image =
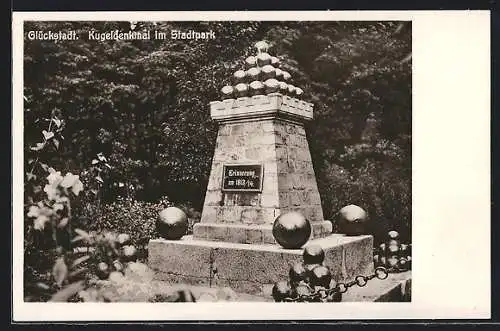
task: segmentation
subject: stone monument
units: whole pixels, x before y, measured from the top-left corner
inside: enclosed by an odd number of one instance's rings
[[[276,242],[272,234],[272,224],[280,214],[292,211],[299,211],[310,221],[312,230],[309,242],[322,246],[326,253],[325,261],[337,279],[345,279],[372,270],[372,236],[346,237],[339,234],[332,234],[332,223],[324,219],[315,175],[309,149],[304,123],[313,119],[313,105],[300,99],[303,93],[302,89],[291,84],[291,75],[280,66],[279,58],[269,55],[267,42],[257,42],[257,55],[245,59],[245,70],[238,70],[232,77],[232,84],[222,88],[222,100],[210,102],[210,117],[218,123],[219,129],[200,223],[194,225],[193,236],[185,236],[179,241],[156,239],[149,241],[149,265],[157,271],[158,278],[198,284],[231,286],[240,291],[256,294],[265,293],[275,281],[286,278],[290,264],[301,259],[302,250],[283,249]]]

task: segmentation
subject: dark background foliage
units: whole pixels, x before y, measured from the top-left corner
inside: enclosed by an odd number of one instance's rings
[[[87,30],[103,32],[115,29],[129,31],[131,22],[32,22],[25,25],[25,30],[75,30],[82,36],[76,41],[26,41],[24,63],[25,105],[25,166],[30,180],[43,182],[43,170],[32,161],[37,159],[59,170],[79,173],[92,170],[92,162],[98,153],[103,153],[111,167],[103,178],[99,197],[82,203],[81,210],[91,209],[96,204],[118,203],[117,198],[121,196],[153,204],[166,195],[171,202],[201,210],[218,128],[209,116],[208,102],[220,99],[220,89],[234,72],[242,67],[244,58],[254,52],[253,44],[262,38],[273,44],[270,53],[281,58],[284,68],[292,74],[294,85],[305,89],[304,99],[315,104],[315,119],[306,128],[326,218],[334,220],[338,210],[348,204],[357,204],[369,212],[373,233],[378,237],[393,227],[401,232],[403,239],[409,239],[411,227],[411,23],[404,22],[139,22],[133,26],[135,30],[150,29],[168,32],[173,29],[202,31],[214,29],[217,39],[205,41],[193,40],[99,41],[86,40]],[[30,149],[44,139],[39,135],[54,114],[64,121],[63,129],[43,152]],[[27,204],[36,192],[27,191]],[[84,222],[100,222],[102,218],[97,217]],[[116,205],[102,209],[121,210]]]

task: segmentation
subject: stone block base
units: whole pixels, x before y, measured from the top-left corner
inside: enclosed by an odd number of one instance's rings
[[[249,225],[241,224],[219,223],[198,223],[194,225],[193,232],[193,237],[197,240],[220,241],[245,244],[277,244],[272,233],[272,225],[268,224],[264,225]],[[311,235],[311,239],[329,236],[332,232],[332,223],[328,221],[323,221],[321,222],[311,222],[312,231]]]
[[[268,293],[274,282],[288,279],[288,270],[293,263],[302,261],[302,249],[292,250],[284,249],[277,245],[269,244],[245,244],[200,240],[196,240],[191,236],[184,236],[180,241],[174,241],[159,239],[154,239],[149,241],[149,265],[155,272],[155,279],[178,283],[208,286],[227,286],[238,292],[260,295]],[[311,240],[305,245],[318,244],[325,250],[325,264],[331,268],[334,278],[338,281],[350,280],[359,275],[365,275],[373,272],[373,258],[372,254],[373,236],[365,236],[349,237],[339,234],[332,234],[326,237]]]

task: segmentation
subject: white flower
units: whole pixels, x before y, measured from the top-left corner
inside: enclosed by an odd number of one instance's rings
[[[42,204],[38,206],[33,205],[32,207],[31,205],[27,214],[28,217],[34,217],[35,219],[33,224],[35,229],[38,230],[43,230],[46,223],[50,221],[50,216],[52,216],[53,212],[51,209]]]
[[[72,187],[74,183],[78,177],[77,175],[73,175],[72,173],[67,173],[64,177],[60,184],[62,187],[67,188]]]
[[[53,201],[58,200],[58,199],[60,196],[60,192],[58,188],[51,185],[52,184],[47,184],[44,188],[44,192],[48,193],[47,194],[48,199]]]
[[[40,208],[37,206],[31,205],[27,214],[28,217],[38,217],[40,214]]]
[[[78,176],[75,177],[77,177],[72,187],[72,190],[74,194],[78,196],[81,191],[82,191],[84,187],[83,188],[83,183],[79,180]]]
[[[63,178],[60,171],[53,171],[55,172],[51,172],[47,177],[47,179],[50,185],[52,185],[56,186],[63,181]]]
[[[41,215],[37,217],[34,222],[34,228],[37,230],[43,230],[45,225],[49,220],[49,217],[45,215]]]

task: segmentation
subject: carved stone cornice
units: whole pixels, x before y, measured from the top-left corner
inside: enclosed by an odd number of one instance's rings
[[[301,122],[309,121],[313,119],[313,104],[279,93],[272,93],[267,95],[257,95],[249,97],[242,97],[235,99],[228,99],[220,101],[216,101],[210,102],[210,110],[211,118],[219,123],[226,122],[248,120],[253,120],[261,118],[280,118],[293,120]]]

